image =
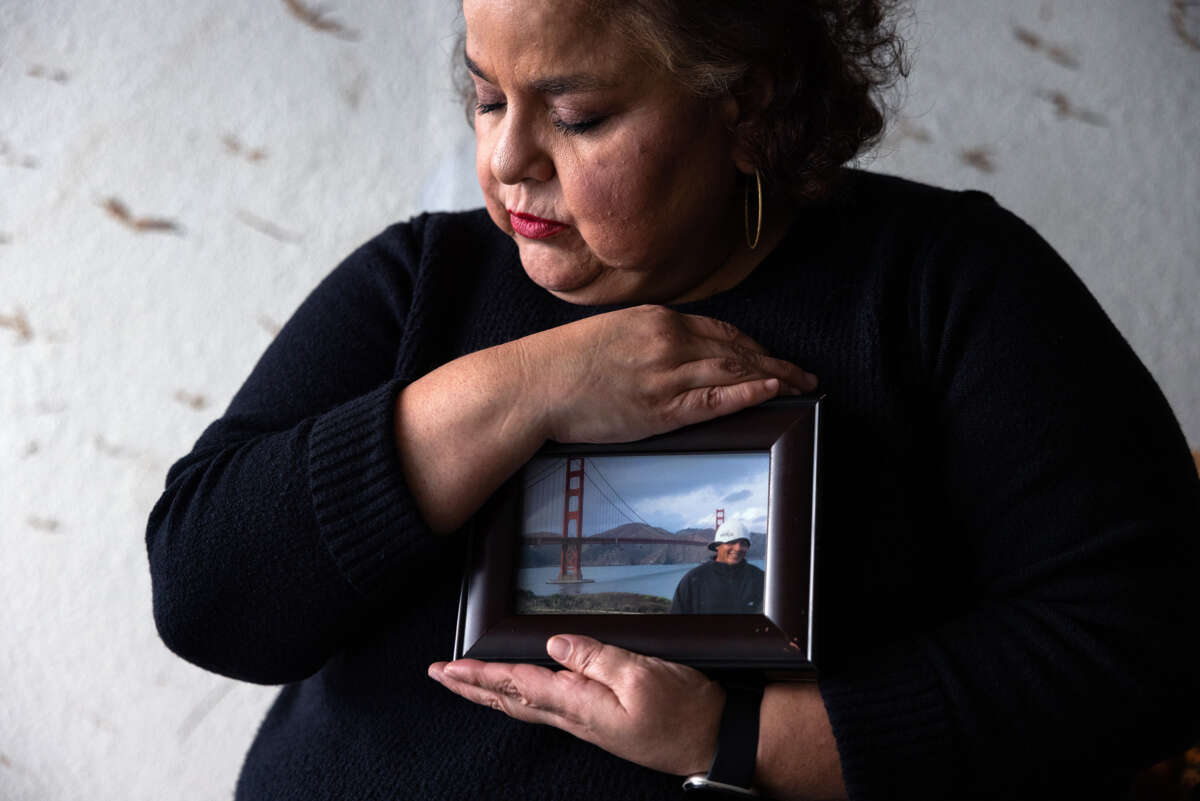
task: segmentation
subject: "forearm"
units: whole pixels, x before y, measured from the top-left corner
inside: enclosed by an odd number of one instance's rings
[[[791,799],[841,799],[846,797],[837,747],[825,707],[815,683],[774,683],[766,687],[761,708],[760,727],[755,779],[756,786],[767,796],[784,801]]]
[[[408,486],[426,523],[434,532],[447,533],[461,526],[508,477],[527,461],[546,439],[540,404],[530,395],[523,355],[525,346],[519,340],[474,353],[445,364],[406,387],[396,401],[395,432],[397,449]]]
[[[453,360],[413,382],[401,394],[395,409],[395,440],[406,481],[428,526],[443,533],[457,528],[549,438],[564,442],[628,442],[734,412],[774,397],[784,384],[810,390],[816,380],[794,365],[765,355],[761,346],[736,329],[706,318],[681,315],[662,307],[646,306],[598,315],[521,338]]]

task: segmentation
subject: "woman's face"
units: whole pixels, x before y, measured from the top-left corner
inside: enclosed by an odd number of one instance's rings
[[[490,217],[516,241],[524,269],[533,281],[567,302],[587,304],[670,301],[686,295],[716,273],[741,244],[743,209],[732,131],[738,109],[732,99],[716,102],[699,100],[610,31],[590,24],[576,0],[465,0],[466,57],[476,88],[476,169]]]

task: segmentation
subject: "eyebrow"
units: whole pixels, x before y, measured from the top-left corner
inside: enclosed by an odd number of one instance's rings
[[[567,75],[542,78],[531,82],[528,87],[539,94],[551,96],[598,91],[615,87],[615,83],[587,73],[576,73]],[[496,83],[467,55],[464,49],[463,57],[467,70],[482,80],[492,84]]]

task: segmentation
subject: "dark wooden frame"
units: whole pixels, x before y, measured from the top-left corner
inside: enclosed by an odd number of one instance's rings
[[[613,445],[549,445],[538,455],[743,452],[770,451],[767,548],[764,614],[756,615],[514,614],[516,561],[521,533],[522,471],[508,481],[476,516],[470,535],[453,657],[553,665],[545,651],[545,641],[555,633],[585,634],[616,646],[709,670],[753,670],[772,675],[814,676],[813,636],[820,398],[785,398],[709,422],[636,442]]]

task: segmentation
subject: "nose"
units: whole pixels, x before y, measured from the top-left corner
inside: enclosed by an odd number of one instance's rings
[[[529,116],[510,103],[509,107],[496,132],[490,162],[492,171],[497,180],[506,185],[514,185],[526,180],[541,182],[549,181],[555,174],[554,163],[549,153],[537,136]]]

